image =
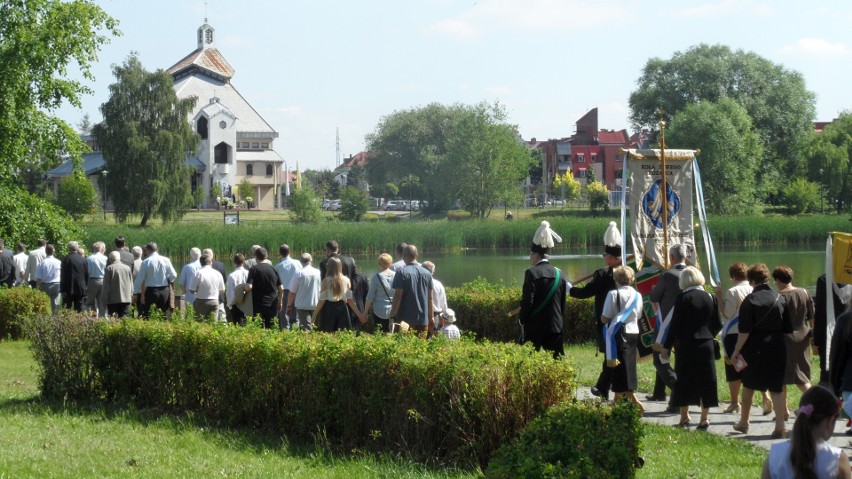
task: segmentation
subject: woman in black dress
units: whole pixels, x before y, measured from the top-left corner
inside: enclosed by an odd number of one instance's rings
[[[732,356],[734,365],[746,365],[742,372],[743,396],[740,422],[732,427],[738,432],[747,433],[749,426],[749,416],[755,390],[769,390],[775,405],[786,405],[786,396],[783,391],[787,351],[785,335],[792,332],[792,321],[783,297],[771,289],[767,283],[770,272],[764,263],[751,265],[747,273],[748,279],[754,291],[744,299],[739,310],[740,319],[738,340]],[[785,415],[779,411],[776,415],[776,426],[772,435],[773,439],[786,437]]]
[[[348,278],[342,274],[342,262],[338,259],[332,256],[327,263],[327,276],[323,281],[319,301],[314,316],[319,316],[319,329],[324,332],[333,332],[344,329],[352,329],[352,323],[349,311],[350,306],[362,323],[366,322],[366,318],[354,300],[353,295]]]
[[[660,358],[667,359],[673,346],[676,352],[675,370],[678,378],[677,387],[673,388],[671,400],[672,406],[680,408],[680,421],[678,425],[682,427],[689,425],[688,406],[697,405],[701,407],[701,415],[698,429],[705,430],[709,427],[708,415],[710,407],[718,406],[717,382],[713,340],[722,328],[717,299],[704,290],[705,279],[701,271],[694,267],[690,266],[684,269],[679,280],[680,293],[674,303],[670,329],[663,346]]]

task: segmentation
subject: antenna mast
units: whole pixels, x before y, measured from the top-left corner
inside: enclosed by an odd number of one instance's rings
[[[339,167],[341,163],[340,136],[339,135],[339,127],[337,127],[336,130],[336,167]]]

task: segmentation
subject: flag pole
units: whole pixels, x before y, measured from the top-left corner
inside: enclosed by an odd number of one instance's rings
[[[667,186],[666,155],[665,157],[665,128],[666,124],[663,118],[663,110],[661,109],[657,111],[660,116],[659,126],[660,128],[660,142],[661,180],[662,208],[663,236],[663,250],[662,252],[664,269],[669,269],[668,246],[668,209]]]

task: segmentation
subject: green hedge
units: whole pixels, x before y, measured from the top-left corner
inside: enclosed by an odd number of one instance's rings
[[[42,291],[25,287],[18,287],[14,288],[0,288],[0,340],[7,339],[21,339],[23,335],[22,327],[27,320],[36,316],[48,315],[51,310],[49,297]]]
[[[454,310],[457,316],[457,325],[463,331],[473,333],[476,338],[503,342],[515,340],[518,336],[520,328],[516,317],[508,318],[507,313],[519,306],[522,292],[520,288],[491,283],[481,278],[456,288],[446,288],[447,304]],[[568,297],[564,310],[564,341],[571,343],[582,343],[596,340],[593,299],[579,300]]]
[[[309,444],[320,438],[342,450],[393,451],[422,461],[484,466],[503,441],[514,438],[532,419],[554,404],[570,398],[576,385],[570,361],[553,361],[548,353],[535,353],[531,348],[486,342],[433,340],[425,341],[402,335],[385,336],[264,331],[255,327],[237,328],[196,323],[191,321],[149,322],[135,320],[94,322],[68,313],[32,322],[31,335],[35,355],[41,366],[42,393],[53,398],[111,399],[118,402],[181,412],[198,412],[227,424],[257,426],[279,431],[292,441]]]
[[[639,455],[642,432],[642,422],[635,406],[625,400],[614,406],[596,401],[561,403],[532,422],[515,441],[503,445],[492,458],[485,475],[488,479],[533,478],[569,478],[584,479],[635,478],[635,470],[642,462]]]

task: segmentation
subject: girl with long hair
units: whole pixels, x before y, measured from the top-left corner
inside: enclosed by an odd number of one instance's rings
[[[839,448],[826,442],[832,436],[840,410],[840,405],[836,396],[827,388],[817,385],[806,391],[802,396],[790,439],[773,445],[763,468],[762,479],[794,478],[799,479],[852,478],[848,456]]]
[[[365,322],[366,318],[354,300],[349,280],[342,272],[342,263],[337,257],[330,257],[326,265],[327,275],[323,281],[319,301],[315,313],[315,317],[319,317],[319,329],[324,332],[332,332],[344,329],[353,329],[347,305],[355,312],[361,322]]]

